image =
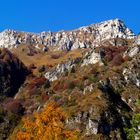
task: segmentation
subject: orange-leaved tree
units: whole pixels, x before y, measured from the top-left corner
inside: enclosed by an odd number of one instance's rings
[[[25,117],[22,119],[22,123],[19,129],[14,132],[14,139],[19,140],[77,140],[78,138],[77,139],[78,132],[75,130],[69,130],[65,129],[64,124],[66,117],[65,113],[54,103],[49,103],[45,109],[43,111],[34,113],[35,114],[31,117]]]

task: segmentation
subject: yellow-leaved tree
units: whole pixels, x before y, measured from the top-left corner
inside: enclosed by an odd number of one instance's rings
[[[11,139],[18,140],[78,140],[78,136],[77,138],[78,132],[75,130],[69,130],[65,129],[64,124],[66,117],[65,113],[54,103],[49,103],[45,109],[40,112],[36,112],[32,117],[25,117],[22,119],[21,126],[13,132],[13,137],[12,135]]]

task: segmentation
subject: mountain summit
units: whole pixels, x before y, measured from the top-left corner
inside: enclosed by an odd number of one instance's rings
[[[56,33],[50,32],[32,33],[22,32],[11,30],[6,30],[0,33],[0,47],[9,48],[13,48],[17,47],[21,44],[33,44],[37,46],[38,49],[40,45],[44,45],[43,50],[47,50],[52,47],[56,50],[71,50],[79,48],[93,48],[93,47],[101,45],[102,43],[111,39],[121,38],[122,39],[131,39],[135,37],[135,34],[128,28],[126,26],[123,21],[122,21],[118,19],[113,19],[115,20],[110,20],[95,24],[88,26],[82,27],[78,29],[70,31],[61,31]]]

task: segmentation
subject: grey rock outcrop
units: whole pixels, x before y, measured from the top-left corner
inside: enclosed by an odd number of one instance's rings
[[[134,41],[131,45],[131,47],[130,45],[128,49],[124,54],[124,56],[128,56],[127,55],[130,57],[133,57],[139,53],[140,51],[140,35],[139,35],[135,37],[134,40]]]
[[[138,35],[135,39],[134,45],[140,45],[140,35]]]
[[[13,47],[17,47],[17,46],[20,42],[20,38],[19,40],[17,34],[19,33],[13,30],[6,30],[0,33],[0,47],[9,48]]]
[[[101,57],[99,53],[95,53],[93,50],[92,52],[88,52],[85,56],[85,58],[84,58],[82,66],[85,66],[86,65],[99,63],[99,65],[103,65],[102,60],[101,62]]]
[[[76,128],[80,127],[82,124],[82,129],[87,130],[83,132],[86,133],[83,135],[88,135],[86,136],[96,134],[100,131],[99,130],[100,116],[96,116],[96,119],[92,119],[95,117],[92,116],[93,112],[93,108],[90,108],[89,111],[78,113],[77,116],[74,116],[70,118],[66,121],[66,125],[67,125],[71,128],[75,127],[76,125]]]
[[[85,87],[83,92],[84,96],[86,93],[91,93],[93,91],[94,87],[94,85],[92,84],[90,85]]]
[[[87,132],[86,135],[88,135],[97,134],[98,132],[99,122],[94,120],[89,119],[86,127]]]
[[[74,66],[82,60],[79,58],[78,58],[74,60],[68,60],[67,62],[60,64],[58,64],[54,70],[50,71],[45,74],[45,78],[49,80],[49,81],[53,81],[57,80],[60,75],[65,72],[70,70],[74,67],[76,67]]]
[[[140,52],[140,46],[134,46],[136,47],[132,47],[128,53],[128,54],[130,57],[134,57],[136,55]]]
[[[132,83],[138,87],[139,89],[140,87],[140,70],[139,72],[140,66],[140,56],[136,56],[138,57],[134,57],[132,61],[128,64],[130,66],[125,68],[124,68],[123,72],[124,78],[127,83]]]

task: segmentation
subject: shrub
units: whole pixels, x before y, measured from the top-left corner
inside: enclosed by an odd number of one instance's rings
[[[133,114],[132,120],[132,124],[130,128],[126,128],[125,130],[127,135],[127,139],[130,140],[134,140],[138,138],[140,138],[140,127],[139,129],[140,125],[140,114],[135,114],[134,116]]]
[[[121,65],[124,61],[124,60],[122,56],[122,55],[119,54],[115,56],[111,62],[113,66],[117,66]]]
[[[51,54],[51,58],[54,59],[59,59],[60,58],[60,54]]]
[[[47,79],[44,85],[44,88],[48,88],[52,85],[50,85],[50,81],[48,80]]]
[[[128,61],[132,60],[132,58],[128,56],[126,56],[122,59],[124,59],[124,61]]]
[[[76,71],[74,66],[72,67],[70,72],[73,73],[77,72]]]
[[[36,69],[36,66],[33,64],[31,64],[27,67],[30,69]]]
[[[63,90],[70,89],[71,89],[71,90],[75,88],[75,83],[72,81],[65,81],[65,82],[63,86]]]
[[[44,83],[45,85],[46,79],[43,77],[39,78],[34,78],[30,83],[28,86],[29,89],[33,89],[35,87],[39,87],[43,85]]]
[[[24,113],[24,109],[21,103],[20,104],[20,100],[9,99],[9,102],[8,100],[6,101],[5,101],[4,105],[6,110],[9,112],[11,112],[17,114],[23,114]]]
[[[40,73],[44,72],[46,70],[46,66],[44,65],[43,65],[39,67],[38,70]]]
[[[105,64],[106,66],[108,62],[115,61],[114,59],[117,59],[115,58],[119,56],[120,58],[119,54],[120,55],[124,52],[126,51],[127,47],[123,46],[125,47],[118,47],[120,48],[116,47],[102,47],[100,51],[102,53],[100,54],[104,54],[102,56],[102,60]]]
[[[0,107],[0,124],[3,120],[4,114],[4,111],[2,107]]]
[[[49,100],[49,96],[46,92],[46,94],[43,94],[42,97],[42,101],[46,102],[47,101]]]

